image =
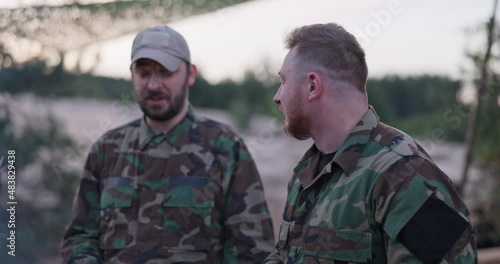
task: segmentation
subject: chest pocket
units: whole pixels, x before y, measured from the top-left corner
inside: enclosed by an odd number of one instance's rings
[[[304,251],[305,259],[305,263],[333,263],[359,263],[371,263],[372,256],[371,247],[371,233],[359,232],[351,230],[339,230],[316,227],[310,226],[307,236],[304,238],[305,246]]]
[[[168,238],[163,241],[166,247],[177,248],[184,248],[205,249],[209,248],[210,244],[212,217],[212,213],[214,205],[215,192],[216,188],[215,183],[210,177],[188,176],[186,177],[178,177],[170,178],[165,188],[165,196],[162,209],[163,229],[165,232],[165,237]]]
[[[103,250],[114,249],[120,249],[125,247],[127,243],[131,243],[133,239],[133,235],[129,235],[128,228],[131,220],[126,217],[131,215],[131,209],[132,201],[135,191],[134,183],[131,178],[115,177],[111,177],[104,180],[100,200],[100,233],[100,245]]]

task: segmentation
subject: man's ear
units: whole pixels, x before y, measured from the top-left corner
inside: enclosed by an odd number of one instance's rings
[[[188,80],[187,84],[188,86],[192,86],[195,82],[196,78],[197,70],[196,66],[194,64],[190,64],[188,70]]]
[[[321,78],[320,75],[315,72],[310,72],[307,76],[307,83],[308,87],[307,88],[308,94],[308,98],[309,100],[313,100],[319,98],[323,92],[323,83]]]

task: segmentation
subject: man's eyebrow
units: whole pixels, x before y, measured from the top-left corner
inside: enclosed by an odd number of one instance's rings
[[[152,68],[148,65],[146,64],[142,64],[143,63],[139,64],[135,64],[135,69],[142,70],[148,70]]]
[[[148,64],[147,62],[143,61],[138,61],[134,63],[136,68],[153,70],[154,71],[161,71],[161,72],[165,71],[169,73],[174,73],[164,67],[158,64]]]
[[[139,60],[135,62],[135,65],[138,66],[145,66],[148,64],[143,60]]]

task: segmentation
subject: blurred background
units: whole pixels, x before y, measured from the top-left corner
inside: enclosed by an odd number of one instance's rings
[[[198,113],[230,124],[244,136],[261,174],[276,230],[279,226],[286,195],[286,186],[294,166],[312,142],[291,139],[282,134],[282,117],[271,99],[279,86],[278,72],[286,52],[282,41],[285,34],[295,27],[315,23],[337,22],[354,34],[365,49],[370,73],[368,84],[369,99],[384,123],[400,128],[416,138],[454,182],[471,210],[476,227],[481,263],[500,263],[500,81],[500,26],[495,18],[496,1],[450,0],[437,1],[385,0],[368,1],[312,0],[156,0],[134,1],[78,0],[21,0],[0,2],[0,252],[0,263],[58,263],[61,238],[88,149],[105,131],[142,116],[133,95],[129,74],[130,54],[133,37],[140,29],[165,22],[185,36],[191,49],[192,59],[200,71],[195,85],[190,88],[190,99]],[[7,152],[13,149],[16,153],[16,257],[7,256],[8,219],[7,203]]]

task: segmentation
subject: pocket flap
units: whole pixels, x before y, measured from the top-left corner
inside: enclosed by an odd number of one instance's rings
[[[360,232],[352,230],[339,230],[316,227],[310,227],[306,238],[305,236],[305,255],[314,256],[320,258],[342,261],[364,263],[369,262],[371,258],[371,241],[372,233]]]
[[[188,177],[181,177],[171,178],[168,182],[163,206],[168,207],[182,207],[205,208],[212,208],[214,205],[214,196],[215,190],[212,179],[205,177],[200,177],[190,176]]]
[[[112,177],[105,180],[103,185],[103,190],[101,195],[100,204],[101,208],[109,208],[126,207],[130,207],[131,205],[135,190],[132,179],[119,177]]]

